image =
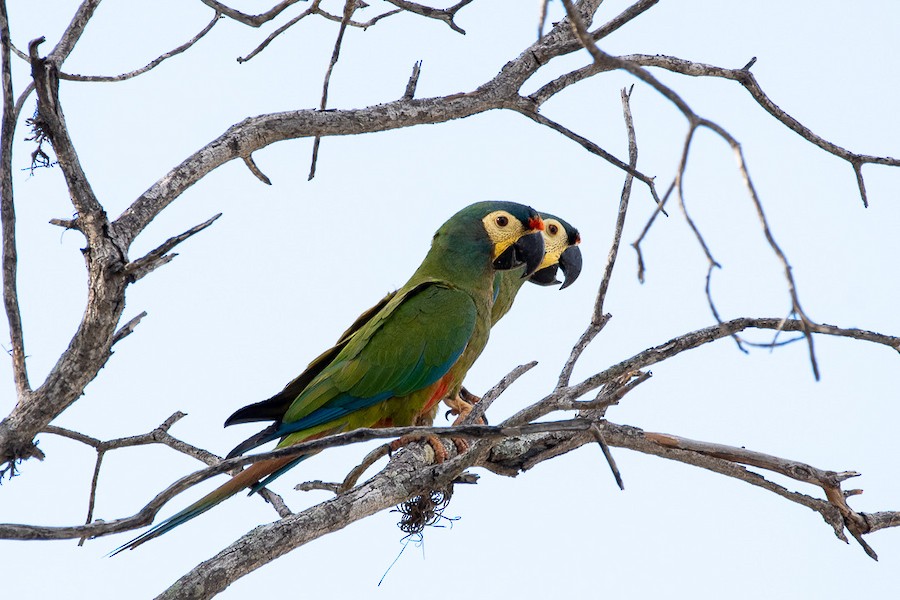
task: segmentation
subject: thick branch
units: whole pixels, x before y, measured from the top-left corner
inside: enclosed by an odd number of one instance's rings
[[[173,599],[185,600],[211,598],[239,578],[276,559],[294,549],[380,511],[388,509],[415,495],[448,485],[474,461],[475,455],[469,452],[456,459],[434,466],[421,466],[425,460],[425,448],[411,445],[407,451],[397,454],[385,470],[358,487],[286,519],[257,527],[210,559],[202,563],[183,576],[167,590],[158,596],[156,600]]]
[[[85,253],[88,275],[88,302],[80,325],[69,345],[47,377],[26,402],[20,401],[9,416],[0,423],[0,464],[31,456],[40,456],[32,441],[37,432],[43,429],[61,412],[81,396],[86,385],[94,379],[109,357],[115,330],[124,308],[126,245],[120,245],[111,235],[106,214],[95,195],[81,166],[75,148],[69,136],[58,95],[58,67],[50,58],[41,59],[36,52],[40,40],[35,40],[29,47],[38,103],[37,125],[52,143],[67,184],[73,204],[78,212],[76,227],[87,237],[88,245]]]
[[[577,50],[579,46],[572,42],[574,36],[568,27],[558,23],[545,37],[531,45],[515,59],[506,64],[497,76],[472,92],[426,99],[403,99],[362,109],[323,111],[303,110],[263,115],[247,119],[231,127],[221,136],[178,165],[141,195],[113,224],[114,232],[127,244],[137,236],[157,214],[174,201],[188,188],[214,169],[231,160],[246,156],[275,142],[306,137],[325,137],[335,135],[353,135],[383,131],[423,124],[441,123],[500,108],[511,108],[520,112],[532,110],[532,102],[518,95],[519,89],[539,68],[553,57]],[[586,0],[578,5],[591,14],[599,4],[599,0]],[[650,178],[633,173],[645,182]]]
[[[102,536],[131,530],[149,524],[161,508],[175,496],[201,482],[223,473],[234,472],[237,468],[272,458],[303,455],[332,447],[344,446],[376,439],[398,438],[407,435],[417,436],[450,434],[474,439],[495,440],[551,431],[588,431],[592,422],[581,419],[573,419],[553,422],[528,424],[520,426],[492,426],[470,425],[454,427],[399,427],[379,429],[359,429],[268,452],[222,460],[210,453],[172,437],[162,429],[181,413],[176,413],[163,425],[150,433],[102,442],[91,437],[50,426],[47,431],[74,439],[103,450],[138,445],[161,443],[213,465],[180,478],[154,497],[148,504],[132,516],[76,526],[50,527],[19,524],[0,524],[0,539],[38,540],[65,539]]]
[[[93,14],[101,0],[84,0],[77,10],[65,32],[64,32],[56,46],[47,58],[48,61],[54,64],[58,67],[71,53],[84,31]]]
[[[540,462],[594,441],[590,427],[581,431],[569,430],[507,439],[491,448],[487,446],[476,447],[453,460],[434,466],[423,466],[425,447],[412,447],[413,451],[400,454],[380,473],[361,486],[286,519],[256,528],[216,555],[193,569],[157,598],[186,598],[197,599],[210,598],[241,577],[296,548],[421,493],[449,485],[470,466],[483,466],[498,473],[513,475]],[[728,460],[691,451],[668,448],[659,444],[649,435],[636,428],[602,422],[599,428],[605,442],[611,446],[626,448],[697,466],[762,487],[819,512],[831,525],[843,527],[843,521],[835,506],[828,502],[788,490]],[[859,518],[880,528],[900,525],[900,512],[885,512],[869,514],[859,513]],[[338,490],[325,484],[318,484],[314,489]],[[863,533],[874,531],[871,527]]]

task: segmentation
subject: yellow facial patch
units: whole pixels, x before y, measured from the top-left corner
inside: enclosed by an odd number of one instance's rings
[[[523,235],[529,232],[525,225],[515,217],[506,211],[502,210],[497,210],[487,215],[481,220],[490,240],[494,244],[492,260],[496,259],[500,255]]]
[[[568,235],[562,224],[556,219],[548,218],[543,220],[545,225],[543,232],[545,252],[544,257],[537,270],[557,264],[562,253],[569,247],[568,240]]]

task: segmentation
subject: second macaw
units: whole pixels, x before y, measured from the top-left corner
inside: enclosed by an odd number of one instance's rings
[[[529,277],[524,277],[520,268],[496,273],[494,281],[494,299],[491,312],[491,321],[492,327],[509,312],[516,296],[526,280],[539,285],[547,286],[561,283],[555,278],[560,268],[564,274],[564,281],[559,289],[563,289],[574,283],[582,270],[582,256],[578,245],[581,241],[579,232],[566,221],[551,214],[540,212],[545,225],[543,232],[545,251],[544,258],[536,271]],[[459,415],[453,425],[461,424],[475,403],[481,399],[461,386],[445,398],[445,403],[450,409],[449,414]],[[427,424],[432,423],[435,415],[431,414],[431,420]]]
[[[480,353],[488,339],[495,272],[525,265],[525,273],[531,275],[543,260],[542,219],[532,208],[513,202],[481,202],[466,207],[449,219],[435,234],[430,251],[408,282],[382,307],[371,313],[360,327],[342,343],[316,359],[317,370],[308,380],[291,382],[285,389],[294,395],[286,411],[278,416],[275,424],[245,443],[247,449],[276,439],[278,449],[335,433],[363,427],[411,425],[437,405],[449,390],[458,389],[470,364],[460,360],[465,353]],[[168,531],[206,511],[245,488],[255,492],[309,455],[265,460],[255,463],[203,498],[117,549],[114,553],[133,548]],[[241,410],[250,414],[262,402]]]

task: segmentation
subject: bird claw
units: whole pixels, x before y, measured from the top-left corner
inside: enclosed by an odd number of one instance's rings
[[[450,415],[458,415],[457,419],[453,422],[453,426],[462,424],[473,409],[475,404],[480,401],[480,397],[476,396],[464,388],[461,388],[459,392],[451,398],[445,398],[444,402],[450,409],[445,415],[445,419]],[[487,425],[487,419],[483,416],[475,423]]]
[[[397,439],[388,444],[389,449],[389,453],[394,451],[413,442],[424,441],[430,445],[434,454],[434,463],[439,464],[444,462],[449,458],[449,454],[438,437],[432,434],[420,435],[410,434]]]
[[[465,439],[460,437],[453,436],[450,439],[452,440],[456,448],[457,454],[462,454],[469,449],[469,443]]]

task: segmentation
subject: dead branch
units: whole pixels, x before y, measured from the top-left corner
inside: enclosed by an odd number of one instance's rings
[[[124,265],[125,272],[130,278],[130,282],[136,282],[157,268],[168,262],[177,255],[166,255],[169,251],[182,242],[212,225],[217,219],[221,217],[223,213],[217,213],[216,215],[182,233],[172,237],[143,257]]]
[[[121,74],[112,76],[71,74],[63,72],[59,72],[59,79],[66,80],[88,82],[113,82],[124,81],[141,75],[151,70],[169,58],[185,52],[208,33],[222,17],[221,13],[216,13],[210,22],[197,34],[192,38],[183,44],[159,56],[143,67]]]
[[[14,382],[18,398],[27,400],[31,390],[28,378],[25,357],[25,345],[22,327],[22,320],[18,297],[17,277],[18,261],[16,241],[16,217],[13,198],[12,163],[12,150],[18,112],[13,103],[14,96],[12,82],[9,26],[5,2],[0,4],[0,54],[2,82],[3,111],[0,126],[0,180],[0,223],[2,223],[2,266],[3,300],[9,328]]]
[[[458,33],[465,35],[465,31],[454,22],[457,12],[474,0],[461,0],[453,6],[446,9],[437,9],[405,0],[385,0],[385,1],[406,11],[422,16],[442,21],[446,23],[449,27]]]
[[[657,1],[642,0],[593,32],[588,29],[601,0],[563,1],[569,19],[544,34],[542,16],[538,40],[505,65],[497,76],[471,92],[414,100],[418,67],[400,100],[358,110],[325,111],[329,83],[347,26],[364,28],[401,10],[445,22],[456,32],[466,33],[453,22],[458,11],[473,0],[464,0],[445,10],[401,0],[385,0],[398,7],[363,24],[350,18],[361,3],[346,0],[341,18],[319,8],[319,0],[273,33],[244,60],[249,59],[305,16],[313,14],[341,23],[323,85],[320,109],[264,115],[240,122],[166,174],[111,224],[90,185],[68,133],[58,93],[59,78],[79,78],[60,72],[64,59],[72,52],[100,0],[85,0],[54,50],[42,60],[37,54],[38,40],[28,47],[33,79],[14,105],[10,71],[11,44],[4,2],[0,2],[0,33],[2,48],[3,121],[0,141],[3,151],[0,209],[2,215],[4,300],[11,331],[14,374],[19,402],[12,414],[0,424],[0,459],[12,467],[17,459],[42,455],[32,441],[38,431],[64,436],[97,449],[86,524],[69,528],[0,524],[0,536],[9,539],[83,539],[128,530],[147,524],[168,500],[198,482],[274,456],[292,456],[362,441],[425,433],[450,434],[476,440],[469,451],[440,465],[428,465],[427,451],[417,446],[398,454],[376,477],[356,488],[362,473],[384,455],[383,446],[372,452],[338,484],[308,482],[297,489],[327,489],[337,496],[294,516],[279,497],[263,490],[283,520],[255,530],[185,576],[161,597],[209,597],[243,575],[297,547],[401,501],[467,479],[465,469],[476,465],[510,476],[590,442],[599,443],[621,487],[621,479],[608,448],[612,445],[690,464],[753,484],[818,512],[846,542],[845,528],[873,558],[877,557],[862,536],[882,528],[900,526],[900,512],[859,513],[850,508],[846,499],[859,491],[840,489],[854,471],[835,472],[753,451],[605,422],[605,410],[649,377],[646,367],[727,336],[752,346],[737,334],[750,328],[799,332],[807,341],[814,373],[818,377],[812,334],[819,333],[882,344],[900,352],[900,338],[875,332],[814,323],[802,310],[788,260],[773,237],[739,144],[724,128],[697,115],[680,95],[648,73],[649,66],[687,75],[719,77],[738,81],[765,110],[805,139],[852,165],[864,205],[867,201],[862,164],[900,165],[898,159],[855,154],[821,138],[773,104],[750,72],[753,61],[737,71],[662,56],[610,56],[595,43],[652,7]],[[126,286],[175,257],[167,253],[175,246],[212,223],[218,216],[170,239],[140,259],[128,262],[130,244],[164,208],[213,169],[239,157],[260,180],[270,183],[252,161],[252,152],[280,140],[314,137],[312,177],[322,136],[351,135],[457,119],[495,109],[513,110],[565,136],[627,173],[612,245],[588,329],[574,347],[552,392],[498,426],[357,430],[258,455],[225,460],[171,436],[167,431],[182,415],[178,413],[148,434],[105,441],[47,424],[78,397],[108,359],[113,345],[131,333],[146,312],[120,326]],[[12,198],[11,151],[16,121],[31,90],[37,90],[39,123],[58,158],[78,216],[57,223],[84,233],[88,247],[88,306],[70,347],[41,386],[32,393],[28,382],[16,283],[15,215]],[[639,244],[674,189],[683,212],[708,260],[707,299],[718,325],[688,333],[637,354],[572,386],[569,381],[576,362],[607,319],[602,310],[621,238],[633,176],[647,185],[658,206],[635,245],[643,278]],[[695,130],[706,127],[726,141],[734,152],[766,239],[785,271],[794,319],[721,319],[711,292],[711,275],[718,262],[686,209],[683,179]],[[622,95],[629,141],[629,164],[538,111],[547,100],[588,77],[621,68],[660,93],[683,113],[689,122],[677,175],[661,201],[652,178],[637,171],[637,152],[627,93]],[[118,448],[159,442],[212,466],[177,480],[133,516],[106,522],[92,521],[103,453]],[[279,15],[297,0],[284,0],[262,15],[250,16],[211,0],[202,0],[218,14],[195,38],[138,70],[114,78],[78,80],[117,81],[143,73],[194,44],[212,28],[221,14],[255,28]],[[526,98],[519,93],[523,85],[548,61],[583,48],[592,54],[591,64],[561,75]],[[775,484],[745,465],[820,487],[826,498],[814,498]],[[497,384],[468,419],[474,420],[528,365],[521,366]],[[553,412],[579,410],[578,418],[547,423],[529,422]],[[593,400],[579,399],[596,390]]]
[[[283,0],[272,8],[265,12],[257,15],[248,15],[214,0],[201,0],[202,2],[216,11],[240,23],[254,27],[258,27],[267,22],[275,18],[287,8],[301,0]]]
[[[182,477],[157,495],[146,505],[132,516],[75,526],[53,527],[18,524],[0,524],[0,539],[37,540],[92,538],[132,530],[149,524],[161,508],[175,496],[201,482],[220,474],[233,472],[241,467],[271,458],[301,455],[320,451],[327,448],[348,445],[378,439],[398,438],[407,435],[439,435],[448,434],[475,439],[500,439],[550,431],[571,430],[584,431],[590,428],[590,421],[571,419],[555,422],[529,424],[515,427],[471,425],[452,427],[400,427],[377,429],[359,429],[268,452],[222,460],[211,453],[176,439],[158,428],[150,433],[99,443],[98,448],[107,451],[114,448],[160,443],[206,462],[211,466]],[[72,432],[64,432],[59,428],[51,428],[48,432],[56,433],[92,445],[90,437],[79,434],[83,439],[76,438]]]
[[[560,374],[557,384],[557,389],[568,386],[575,364],[589,344],[600,332],[612,316],[603,314],[603,306],[617,257],[632,187],[633,175],[629,172],[626,176],[622,192],[614,230],[613,240],[607,257],[607,261],[598,291],[592,316],[588,327],[573,347],[571,352]],[[636,138],[630,106],[630,93],[623,89],[621,95],[629,148],[629,166],[632,170],[636,169],[638,153],[637,149]]]
[[[357,0],[345,0],[344,8],[339,30],[337,36],[333,49],[331,58],[324,77],[322,93],[319,110],[324,111],[327,105],[327,101],[329,85],[332,73],[336,64],[339,59],[341,46],[348,23],[356,9],[359,5]],[[321,140],[321,136],[316,136],[313,142],[313,146],[311,162],[308,180],[312,180],[315,176],[317,158]]]
[[[427,490],[436,489],[450,484],[469,467],[482,466],[500,474],[514,475],[541,462],[596,440],[589,427],[581,431],[571,430],[509,438],[485,448],[476,447],[454,459],[439,465],[429,466],[424,446],[414,446],[396,456],[382,472],[360,486],[286,519],[256,528],[213,557],[193,569],[157,598],[210,598],[235,580],[294,549]],[[771,491],[818,512],[839,532],[845,525],[838,509],[829,502],[788,490],[728,460],[688,450],[674,449],[660,445],[649,435],[636,428],[609,423],[588,421],[600,430],[604,443],[690,464],[744,481]],[[900,511],[879,513],[857,513],[864,524],[875,523],[880,527],[900,525]],[[302,489],[336,489],[329,485],[319,482],[302,485]]]
[[[294,25],[311,14],[315,14],[318,9],[321,0],[313,0],[308,9],[305,10],[278,28],[272,33],[252,51],[244,57],[238,57],[236,62],[241,63],[247,62],[261,52],[275,39]]]

